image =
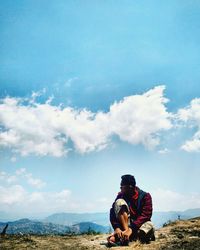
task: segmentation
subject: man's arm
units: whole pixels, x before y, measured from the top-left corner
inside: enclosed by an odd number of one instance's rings
[[[152,199],[150,194],[148,192],[143,199],[142,203],[142,207],[141,210],[142,208],[141,214],[137,217],[138,218],[131,223],[131,224],[133,228],[134,229],[138,230],[141,226],[141,225],[145,223],[145,222],[150,220],[152,215]]]

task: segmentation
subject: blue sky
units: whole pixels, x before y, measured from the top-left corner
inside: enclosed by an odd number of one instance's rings
[[[0,99],[0,184],[2,209],[18,215],[22,211],[30,211],[25,214],[42,213],[47,214],[59,211],[83,212],[88,211],[107,211],[119,189],[120,176],[127,173],[134,174],[139,186],[152,194],[155,210],[183,210],[189,208],[200,207],[199,161],[200,143],[200,101],[199,90],[200,72],[199,68],[200,38],[199,26],[200,6],[199,1],[99,1],[10,1],[1,1],[0,30]]]

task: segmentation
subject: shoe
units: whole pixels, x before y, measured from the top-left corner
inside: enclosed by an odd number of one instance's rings
[[[118,239],[118,238],[113,235],[110,235],[107,239],[108,243],[107,241],[107,247],[111,247],[124,246],[128,246],[129,244],[129,240]]]
[[[129,242],[131,241],[127,240],[122,240],[120,242],[122,247],[123,246],[129,246]]]

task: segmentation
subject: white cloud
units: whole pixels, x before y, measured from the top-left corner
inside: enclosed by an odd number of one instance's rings
[[[10,160],[10,161],[14,163],[15,162],[17,161],[17,158],[13,156],[12,156]]]
[[[40,179],[33,178],[33,175],[26,170],[26,168],[22,168],[17,170],[16,170],[15,174],[10,174],[4,171],[0,171],[0,206],[3,211],[14,213],[21,214],[21,216],[33,216],[33,214],[39,214],[43,213],[48,214],[58,212],[70,212],[103,211],[108,210],[110,206],[112,201],[107,198],[103,197],[95,200],[89,200],[91,199],[83,200],[80,196],[77,200],[68,188],[64,188],[59,191],[42,191],[37,189],[44,187],[45,183]],[[25,184],[29,183],[34,189],[28,190]],[[13,178],[13,182],[9,180]]]
[[[0,180],[4,180],[5,179],[7,175],[6,172],[2,171],[0,173]]]
[[[61,192],[56,194],[55,197],[56,199],[64,201],[70,196],[71,192],[68,190],[62,190]]]
[[[200,125],[200,98],[196,98],[191,101],[189,106],[185,108],[179,110],[178,113],[178,118],[186,122],[191,122],[195,125]]]
[[[167,100],[163,95],[165,86],[158,86],[141,95],[135,95],[124,98],[123,100],[110,106],[110,111],[106,113],[102,112],[93,113],[87,109],[77,110],[69,107],[63,108],[60,106],[52,106],[50,100],[43,104],[37,103],[34,99],[38,96],[35,92],[28,104],[23,102],[23,99],[7,97],[3,99],[0,105],[0,125],[2,129],[0,131],[0,146],[11,149],[15,153],[19,153],[24,156],[31,154],[40,155],[51,155],[56,157],[60,157],[66,154],[70,149],[67,145],[69,139],[73,142],[75,150],[81,153],[85,153],[95,150],[100,150],[106,147],[110,144],[112,135],[117,135],[122,140],[134,144],[142,144],[148,148],[153,148],[159,144],[159,133],[164,130],[169,130],[172,126],[171,121],[172,115],[168,113],[165,106]]]
[[[170,152],[170,150],[166,148],[162,149],[161,149],[157,152],[160,154],[166,154]]]
[[[26,193],[23,187],[19,185],[11,185],[13,186],[7,187],[0,186],[0,205],[2,208],[2,210],[5,206],[10,205],[8,206],[18,203],[25,202],[26,200]]]
[[[32,175],[32,173],[27,172],[25,168],[20,168],[22,169],[18,169],[16,172],[16,175],[19,176],[27,181],[28,184],[34,187],[39,189],[44,187],[46,184],[45,182],[38,178],[34,178]]]
[[[13,175],[9,176],[8,175],[7,181],[8,183],[12,183],[17,181],[17,177]]]
[[[2,182],[3,181],[9,184],[12,183],[16,182],[17,180],[17,176],[13,175],[11,175],[3,171],[0,171],[0,181]]]
[[[35,214],[40,214],[44,213],[49,214],[59,212],[83,212],[108,211],[112,204],[114,200],[110,198],[104,197],[97,198],[96,200],[88,200],[86,201],[76,200],[69,189],[64,189],[60,191],[54,192],[45,192],[37,191],[29,192],[25,190],[23,186],[19,185],[11,185],[7,187],[0,186],[0,206],[3,211],[19,213],[23,216],[32,216]],[[200,207],[200,193],[180,193],[169,190],[161,189],[157,189],[150,192],[152,196],[153,201],[153,205],[154,211],[183,211],[189,209],[196,208]]]
[[[186,141],[184,145],[181,146],[181,150],[182,149],[188,152],[200,152],[200,131],[199,131],[193,136],[192,140],[190,140]]]
[[[38,178],[34,178],[32,175],[32,173],[27,172],[25,168],[21,168],[17,170],[16,169],[15,175],[12,175],[7,173],[3,171],[0,172],[0,180],[5,182],[7,184],[15,183],[20,181],[25,180],[29,185],[38,189],[39,189],[43,188],[46,184],[45,182]]]
[[[14,146],[19,143],[20,138],[16,133],[14,130],[10,129],[9,131],[1,132],[0,135],[0,145],[7,147],[11,147]]]
[[[68,79],[64,84],[65,87],[70,88],[71,87],[73,83],[79,79],[78,77],[71,77],[73,78]]]
[[[168,100],[163,96],[163,92],[165,88],[164,86],[159,86],[141,95],[130,96],[123,99],[124,100],[111,106],[109,117],[110,115],[111,126],[113,133],[117,134],[123,140],[133,144],[142,144],[149,148],[153,148],[159,144],[159,137],[157,134],[159,131],[171,129],[172,125],[170,120],[171,116],[166,110],[165,104]]]
[[[32,212],[33,213],[64,211],[67,209],[72,209],[77,206],[75,202],[71,199],[71,191],[67,189],[62,190],[57,192],[51,192],[37,191],[34,189],[40,189],[47,184],[41,180],[37,178],[33,178],[33,175],[26,170],[26,168],[21,168],[16,170],[15,174],[10,174],[4,171],[0,171],[0,205],[1,209],[9,212],[26,213],[30,216]],[[33,187],[33,191],[26,190],[24,184],[27,183]]]
[[[153,201],[154,211],[182,211],[192,208],[196,208],[200,207],[200,194],[198,193],[188,193],[190,194],[184,193],[184,194],[172,191],[170,190],[158,189],[151,192]]]
[[[180,148],[188,152],[200,152],[200,98],[197,98],[193,99],[188,107],[178,110],[177,117],[180,121],[184,122],[185,126],[193,127],[197,129],[197,131],[193,136],[193,137],[185,142]]]
[[[72,209],[74,208],[74,204],[71,200],[71,192],[68,190],[63,190],[59,192],[28,192],[20,185],[12,185],[8,187],[6,187],[0,186],[0,205],[1,209],[8,211],[18,212],[24,211],[24,213],[29,213],[30,216],[32,212],[33,213],[52,212],[59,211],[64,211],[71,208]]]
[[[16,170],[16,175],[22,175],[26,173],[26,169],[24,168],[19,168],[21,169]]]
[[[41,180],[37,178],[33,178],[32,175],[33,174],[26,174],[25,176],[27,179],[27,181],[30,185],[39,189],[45,186],[47,184]]]
[[[28,201],[29,205],[34,206],[36,210],[37,203],[40,206],[38,207],[37,208],[38,212],[41,212],[52,211],[50,212],[66,210],[66,208],[70,208],[70,202],[74,203],[71,200],[71,191],[66,189],[65,189],[58,192],[37,192],[29,193],[27,196]]]

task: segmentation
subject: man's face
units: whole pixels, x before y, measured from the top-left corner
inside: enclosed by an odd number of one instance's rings
[[[133,186],[125,185],[121,185],[121,187],[120,188],[122,193],[126,196],[132,196],[134,193],[134,187]]]

